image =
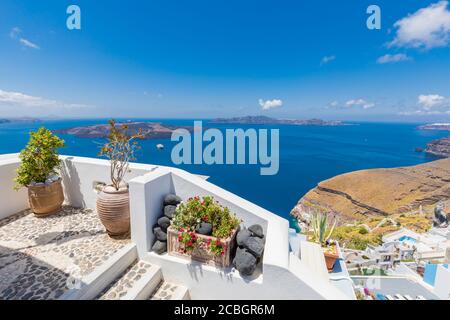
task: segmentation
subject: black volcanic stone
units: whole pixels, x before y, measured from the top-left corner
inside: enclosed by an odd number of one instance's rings
[[[165,216],[164,216],[158,219],[158,225],[160,226],[163,231],[167,231],[167,229],[170,225],[170,219]]]
[[[164,215],[170,219],[174,219],[173,218],[176,208],[176,206],[174,205],[166,205],[164,208]]]
[[[201,223],[197,225],[196,230],[197,233],[204,235],[211,235],[212,231],[212,224],[204,222],[201,222]]]
[[[166,232],[163,231],[160,227],[156,227],[155,229],[154,227],[154,234],[157,240],[162,241],[167,241],[167,236]]]
[[[251,226],[247,229],[253,234],[251,235],[261,238],[265,237],[264,236],[263,229],[261,225],[257,224]]]
[[[243,246],[244,244],[251,235],[250,231],[247,229],[243,229],[239,231],[236,237],[236,239],[238,246]]]
[[[253,255],[257,258],[261,257],[264,250],[264,242],[261,238],[255,237],[250,237],[244,242],[243,247],[245,248]]]
[[[239,248],[237,248],[236,254],[234,260],[233,259],[233,264],[238,271],[239,271],[241,275],[246,276],[251,276],[254,272],[256,268],[257,263],[257,259],[245,249]]]
[[[157,254],[161,254],[167,251],[167,242],[157,241],[156,241],[152,248],[152,251],[156,252]]]
[[[176,195],[174,194],[169,194],[165,196],[164,201],[164,205],[173,205],[175,206],[182,202],[182,199]]]

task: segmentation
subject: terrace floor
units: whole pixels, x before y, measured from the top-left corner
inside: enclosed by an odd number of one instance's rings
[[[29,209],[0,221],[0,300],[7,299],[56,299],[75,286],[80,279],[90,273],[120,249],[129,243],[130,239],[112,239],[108,236],[95,211],[88,209],[78,209],[70,207],[64,207],[61,211],[54,215],[42,218],[36,217]]]

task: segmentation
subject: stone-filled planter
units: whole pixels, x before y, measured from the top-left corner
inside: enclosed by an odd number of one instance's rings
[[[64,200],[64,196],[62,187],[61,183],[61,179],[59,179],[49,184],[31,185],[27,187],[28,191],[29,203],[32,210],[36,216],[45,216],[53,214],[59,211]]]
[[[190,260],[195,260],[210,265],[223,268],[231,266],[236,246],[236,241],[235,239],[239,228],[234,229],[230,237],[226,239],[219,239],[215,237],[196,233],[198,240],[194,248],[191,252],[183,253],[183,246],[178,239],[178,232],[173,227],[169,227],[167,231],[167,235],[168,251],[169,255],[175,256]],[[224,255],[216,255],[211,252],[208,245],[208,241],[212,242],[219,240],[224,250]]]
[[[97,207],[97,212],[102,223],[110,236],[122,236],[128,233],[130,229],[130,219],[129,196],[129,190],[127,186],[123,186],[118,190],[111,186],[106,186],[98,195],[96,207]]]

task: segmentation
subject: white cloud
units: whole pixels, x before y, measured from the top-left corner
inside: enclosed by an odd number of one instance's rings
[[[447,98],[438,94],[422,94],[418,96],[417,101],[418,108],[415,110],[406,111],[399,114],[402,115],[424,115],[422,116],[431,115],[441,115],[450,114],[450,110],[447,109],[450,107],[450,99]]]
[[[22,38],[19,41],[21,44],[27,47],[39,50],[41,48],[38,45],[26,39]]]
[[[37,44],[25,38],[19,36],[22,34],[22,30],[20,28],[16,27],[15,27],[10,31],[10,35],[9,33],[11,39],[16,40],[23,46],[34,49],[38,50],[41,48]]]
[[[425,110],[429,110],[434,107],[439,107],[448,104],[449,100],[442,96],[437,94],[433,94],[423,95],[423,94],[418,96],[418,104]]]
[[[374,107],[375,105],[375,103],[366,101],[367,100],[361,99],[351,99],[353,100],[348,100],[345,104],[346,106],[350,108],[353,107],[361,107],[364,109],[369,109]]]
[[[16,39],[21,32],[22,32],[20,28],[16,27],[14,27],[10,32],[10,38],[15,39]]]
[[[450,12],[448,8],[449,1],[445,0],[446,1],[440,1],[425,8],[420,9],[414,13],[407,16],[397,21],[394,25],[396,29],[396,35],[393,41],[389,43],[389,46],[419,48],[430,49],[436,47],[442,47],[447,46],[450,42]]]
[[[333,101],[329,103],[329,106],[333,107],[337,107],[339,104],[339,102],[337,101]]]
[[[267,110],[275,108],[282,107],[283,103],[283,101],[279,99],[267,100],[259,99],[259,104],[262,108],[263,110]]]
[[[83,108],[89,106],[82,104],[70,104],[55,100],[47,99],[40,97],[33,96],[17,92],[4,91],[0,89],[0,105],[9,106],[27,107],[34,108]]]
[[[328,63],[336,59],[336,56],[334,55],[330,55],[332,56],[324,56],[321,60],[321,65],[327,64]]]
[[[379,64],[394,63],[403,61],[407,61],[412,60],[410,57],[405,54],[396,54],[390,55],[392,54],[387,54],[382,56],[377,59],[377,63]]]

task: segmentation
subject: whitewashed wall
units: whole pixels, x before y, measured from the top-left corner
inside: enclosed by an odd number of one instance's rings
[[[151,263],[161,266],[164,277],[167,281],[183,284],[190,289],[190,295],[194,299],[348,299],[341,291],[331,285],[329,281],[310,269],[296,257],[290,256],[288,242],[288,221],[229,192],[198,177],[174,168],[160,167],[145,175],[130,180],[132,240],[137,244],[139,256]],[[166,254],[158,255],[149,251],[153,240],[152,228],[162,213],[162,204],[164,196],[169,193],[175,193],[185,200],[189,197],[211,195],[221,204],[229,207],[231,211],[244,221],[246,226],[257,223],[262,225],[266,235],[265,251],[262,263],[262,272],[253,278],[242,278],[237,271],[231,268],[224,270],[171,256]]]
[[[441,299],[445,300],[449,300],[450,298],[450,269],[444,267],[444,266],[441,265],[437,267],[435,282],[435,284],[434,293]]]
[[[29,207],[27,191],[24,187],[18,191],[13,190],[14,185],[14,181],[13,181],[16,176],[16,170],[20,162],[16,154],[12,155],[5,155],[0,158],[0,219],[2,219],[26,209]]]

